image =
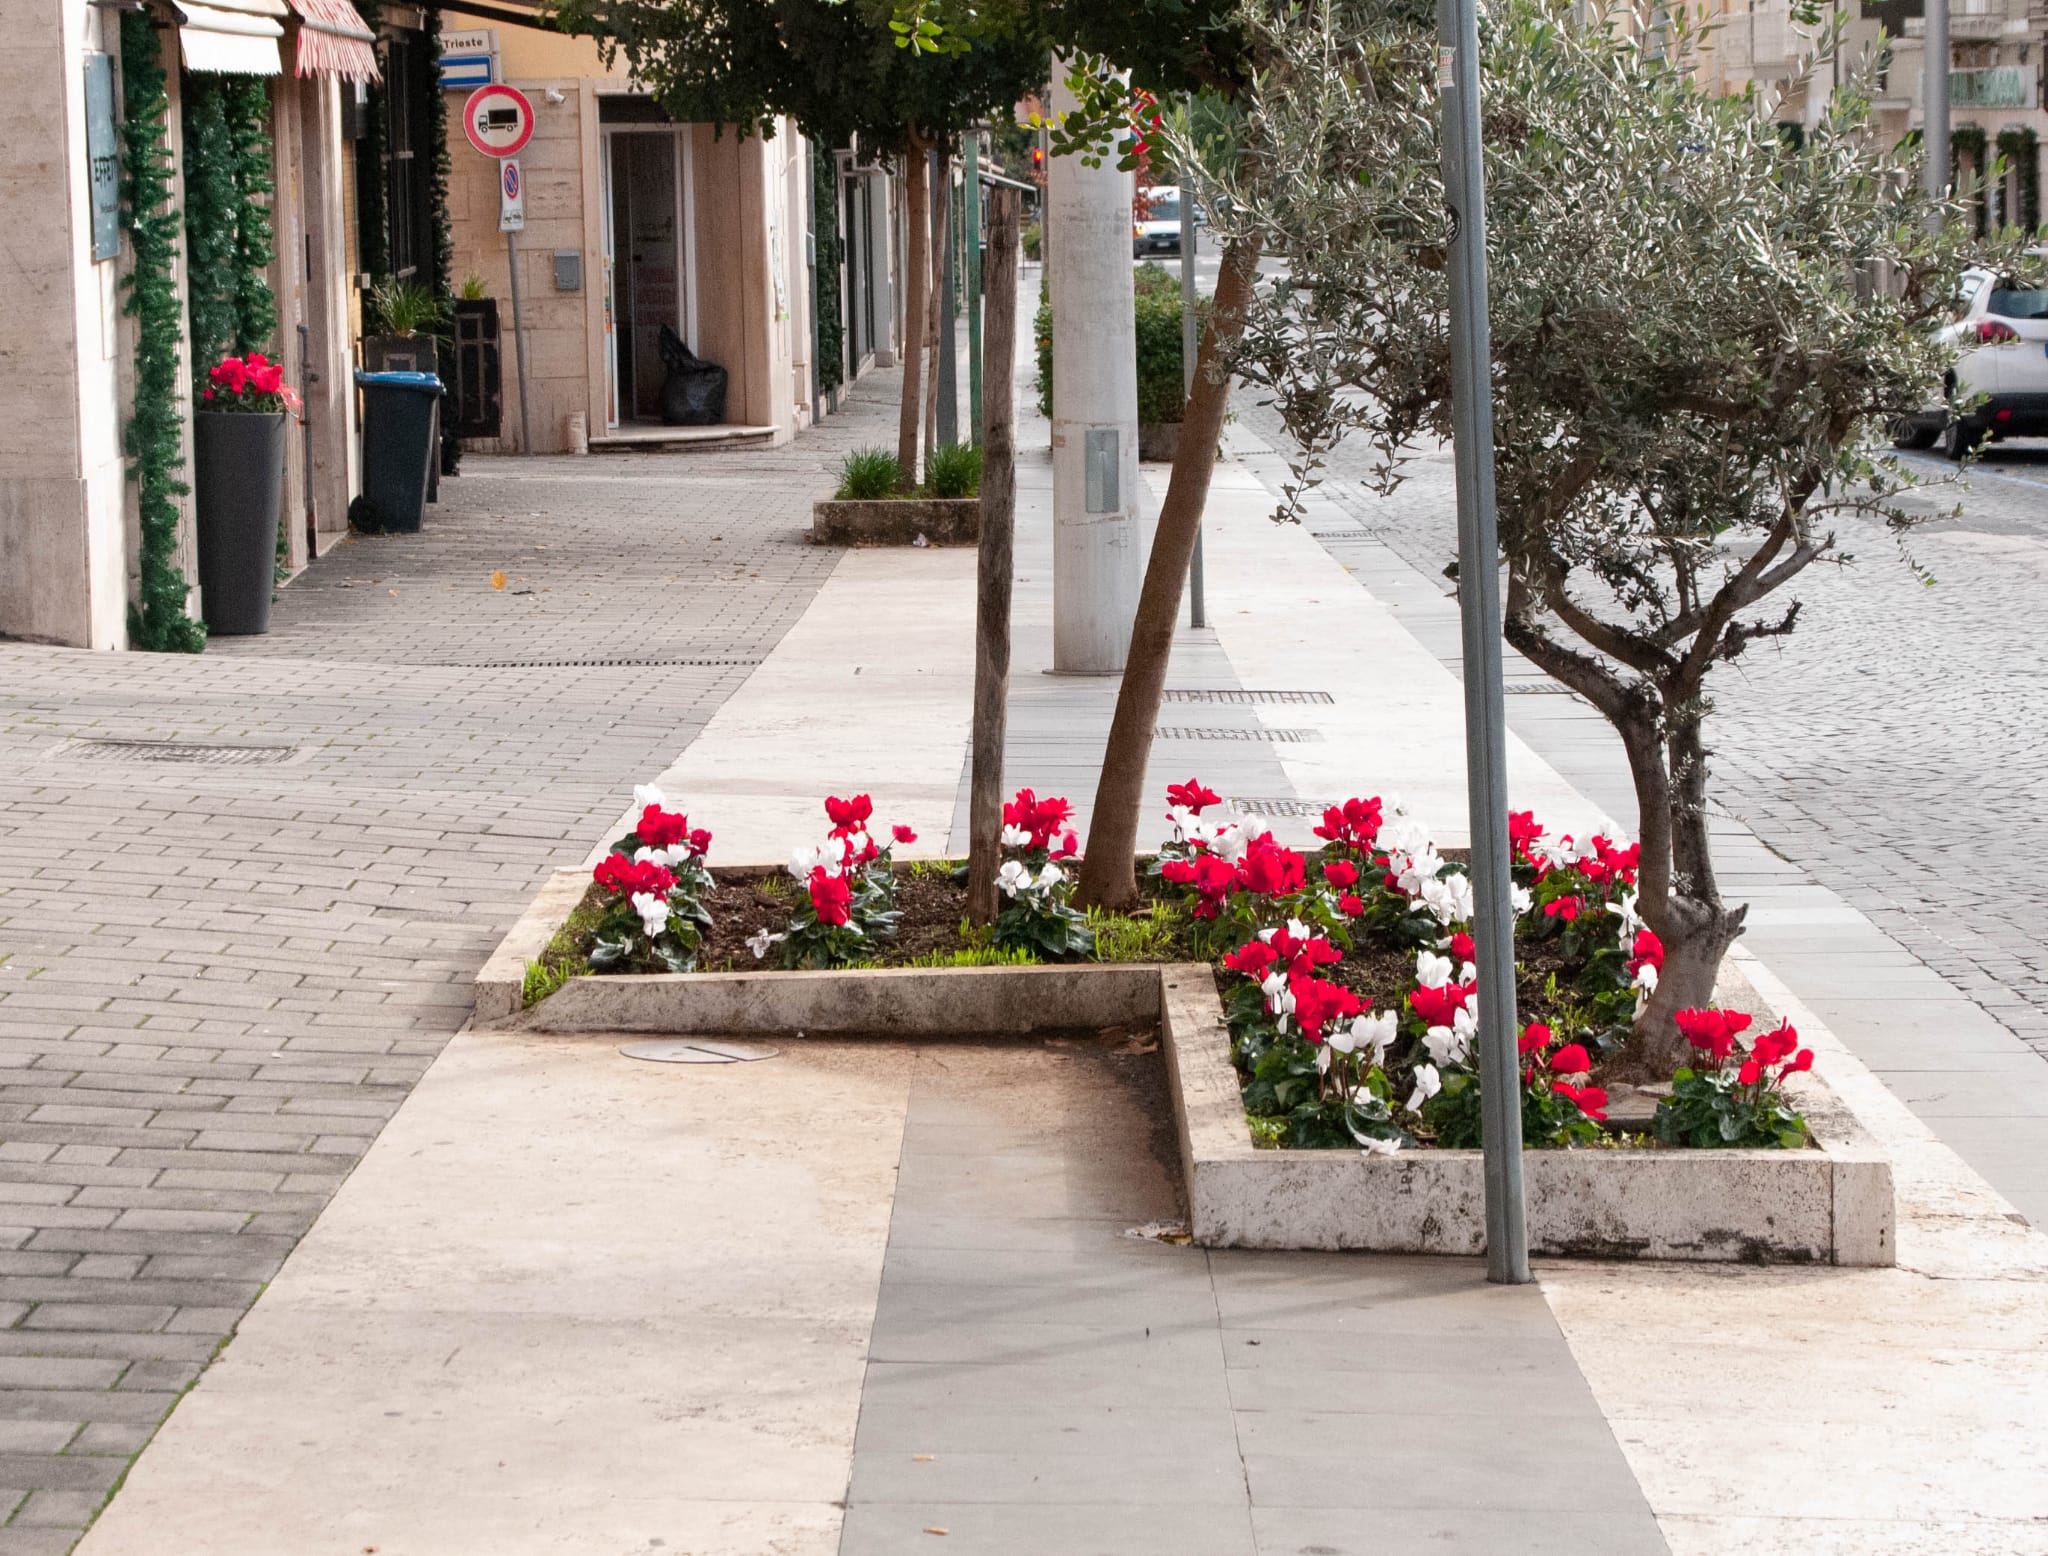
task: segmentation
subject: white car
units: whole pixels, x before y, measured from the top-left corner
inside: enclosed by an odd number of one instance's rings
[[[1145,216],[1133,216],[1133,240],[1134,258],[1143,259],[1153,255],[1179,255],[1181,242],[1181,190],[1173,186],[1153,186],[1140,191],[1136,209],[1144,210]],[[1195,215],[1198,223],[1201,217],[1198,209]]]
[[[1981,269],[1970,269],[1962,278],[1952,320],[1941,332],[1944,339],[1964,347],[1946,386],[1948,405],[1969,404],[1967,414],[1957,416],[1948,408],[1933,409],[1902,421],[1892,441],[1900,448],[1926,448],[1937,444],[1949,457],[1962,458],[1987,438],[1999,440],[2009,436],[2048,436],[2048,289],[2028,287]]]

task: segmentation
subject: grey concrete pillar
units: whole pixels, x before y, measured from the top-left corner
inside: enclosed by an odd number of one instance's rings
[[[1065,673],[1110,674],[1123,670],[1143,574],[1144,556],[1138,485],[1131,175],[1117,170],[1111,157],[1094,169],[1068,154],[1050,159],[1045,238],[1053,308],[1053,442],[1055,549],[1054,669]],[[1055,113],[1071,111],[1076,104],[1056,64],[1053,106]]]

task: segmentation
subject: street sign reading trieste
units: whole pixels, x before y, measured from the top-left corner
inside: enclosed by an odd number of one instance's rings
[[[480,87],[469,95],[463,107],[463,126],[470,143],[487,157],[502,158],[514,156],[524,148],[533,133],[534,112],[530,101],[516,88],[499,83]]]

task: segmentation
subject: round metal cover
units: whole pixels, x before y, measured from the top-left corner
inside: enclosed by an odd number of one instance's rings
[[[654,1062],[704,1064],[755,1061],[774,1057],[778,1051],[774,1048],[712,1040],[682,1039],[663,1039],[623,1045],[619,1051],[626,1057]]]

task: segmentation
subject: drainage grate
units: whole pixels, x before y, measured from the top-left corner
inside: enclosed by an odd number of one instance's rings
[[[1546,682],[1514,683],[1504,685],[1503,690],[1505,695],[1573,695],[1572,689],[1559,683],[1547,681]]]
[[[1334,700],[1331,694],[1323,691],[1167,688],[1162,696],[1165,702],[1247,705],[1252,704],[1331,704]]]
[[[1313,729],[1180,726],[1162,726],[1156,729],[1157,739],[1168,740],[1208,741],[1260,741],[1282,743],[1321,742],[1326,738],[1321,731]]]
[[[758,667],[762,661],[758,659],[619,659],[566,659],[522,661],[450,662],[439,666],[445,668],[525,669],[530,668],[579,668]]]
[[[149,762],[220,766],[260,766],[284,764],[301,755],[301,748],[294,746],[215,745],[156,741],[82,738],[69,739],[53,753],[58,756],[112,763]]]
[[[1321,818],[1328,806],[1323,802],[1287,797],[1249,797],[1233,796],[1227,801],[1232,808],[1242,813],[1272,817],[1304,817]]]

